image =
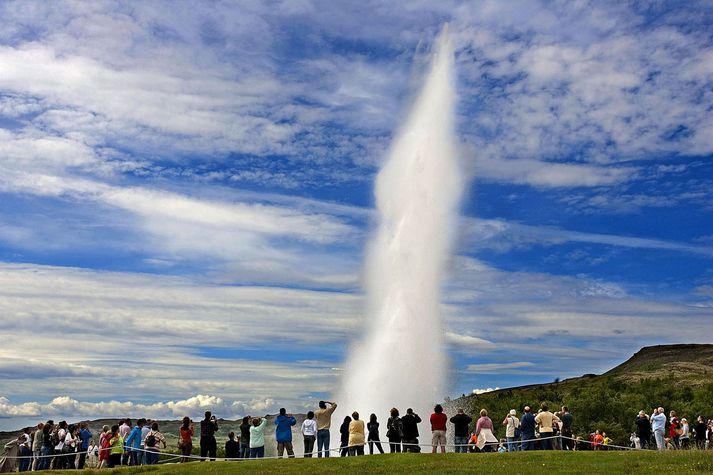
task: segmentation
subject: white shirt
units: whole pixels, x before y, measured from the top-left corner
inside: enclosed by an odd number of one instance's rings
[[[317,425],[316,420],[312,419],[305,419],[303,423],[301,428],[303,435],[308,436],[317,436]]]
[[[55,450],[62,450],[64,446],[64,442],[66,435],[67,431],[64,429],[59,429],[58,434],[59,444],[55,445]]]

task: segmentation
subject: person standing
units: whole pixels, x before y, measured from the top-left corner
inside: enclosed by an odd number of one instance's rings
[[[89,452],[89,443],[92,438],[92,433],[89,431],[87,422],[81,422],[80,425],[79,436],[80,442],[79,453],[80,451],[79,458],[77,467],[80,471],[84,468],[88,450]]]
[[[240,453],[239,458],[244,459],[248,459],[250,454],[250,436],[251,418],[249,415],[243,417],[242,422],[239,427],[241,432],[240,443]]]
[[[263,458],[265,450],[264,432],[268,419],[257,417],[252,419],[252,426],[250,429],[250,458]]]
[[[16,472],[16,463],[18,455],[20,452],[20,446],[24,441],[24,434],[4,444],[4,452],[2,457],[0,460],[0,472],[4,473],[9,472]]]
[[[345,416],[344,420],[340,427],[340,456],[343,457],[349,455],[349,427],[352,420],[350,416]]]
[[[126,440],[132,430],[132,422],[130,418],[127,418],[120,422],[123,422],[119,427],[118,435],[122,438],[122,442]],[[130,456],[130,450],[123,450],[121,458],[121,465],[128,465]]]
[[[166,449],[167,445],[165,436],[159,431],[159,425],[157,422],[153,422],[149,431],[146,436],[145,440],[143,442],[146,449],[146,464],[150,465],[154,465],[158,463],[160,456],[160,448]]]
[[[308,411],[306,419],[302,422],[301,431],[303,435],[304,447],[304,458],[312,458],[315,445],[317,433],[317,424],[314,418],[314,411]]]
[[[689,442],[690,434],[690,428],[688,422],[686,418],[681,418],[681,428],[682,432],[680,436],[680,448],[686,450],[690,448]]]
[[[680,438],[683,432],[681,426],[681,422],[677,415],[675,411],[671,410],[670,413],[670,418],[669,435],[671,442],[675,449],[680,449]]]
[[[422,419],[416,414],[414,412],[412,408],[408,408],[404,417],[400,419],[401,425],[401,434],[402,436],[401,441],[404,445],[404,452],[420,453],[421,449],[420,449],[418,437],[419,437],[418,423],[422,423]]]
[[[542,450],[553,450],[553,440],[554,434],[553,423],[561,421],[558,417],[548,410],[548,406],[544,401],[541,405],[541,410],[535,418],[535,422],[539,425],[540,441]]]
[[[472,421],[471,417],[465,414],[463,409],[459,408],[455,416],[451,417],[450,421],[454,426],[454,435],[455,453],[467,453],[467,449],[469,434],[469,425]]]
[[[192,455],[193,446],[192,441],[194,434],[194,424],[188,416],[182,418],[182,424],[179,430],[179,439],[178,446],[182,454],[181,463],[184,463],[189,461],[188,457]]]
[[[296,425],[296,419],[291,415],[286,415],[286,408],[280,408],[279,414],[275,420],[276,429],[275,433],[277,444],[277,449],[278,457],[281,459],[286,449],[289,458],[294,458],[294,453],[292,441],[292,432],[291,427]]]
[[[364,421],[359,419],[359,414],[355,411],[352,415],[353,420],[349,423],[349,436],[348,440],[349,454],[351,456],[364,455],[365,435],[365,426]]]
[[[434,408],[434,413],[430,416],[430,420],[432,433],[432,453],[436,453],[438,446],[441,446],[441,453],[446,453],[446,425],[448,418],[440,404],[437,404]]]
[[[32,471],[37,471],[39,464],[41,455],[43,440],[43,433],[44,423],[40,423],[37,425],[37,429],[34,433],[32,445],[33,458],[32,467],[31,466]]]
[[[225,456],[226,460],[231,461],[239,458],[240,450],[240,446],[239,442],[235,440],[235,433],[231,431],[228,435],[228,439],[225,444]]]
[[[519,429],[520,423],[519,419],[516,416],[516,409],[511,409],[505,419],[503,420],[502,425],[506,425],[506,431],[507,451],[512,452],[517,451],[517,445],[516,431]]]
[[[638,415],[635,421],[636,428],[636,434],[639,440],[640,448],[645,449],[650,448],[651,430],[651,424],[648,417],[645,412],[641,410]]]
[[[109,450],[108,467],[111,468],[117,467],[121,465],[122,457],[124,450],[124,440],[120,433],[120,426],[116,424],[111,427],[111,434],[109,438]]]
[[[525,451],[534,450],[535,429],[536,425],[535,417],[531,412],[530,406],[524,406],[524,412],[520,420],[521,438],[521,450]]]
[[[99,439],[99,469],[106,467],[108,467],[109,461],[109,457],[110,447],[109,442],[112,435],[110,431],[110,427],[108,425],[104,425],[102,429],[102,433]]]
[[[210,456],[210,461],[215,461],[217,454],[217,445],[215,437],[215,433],[219,430],[218,424],[215,416],[210,411],[206,411],[204,419],[200,424],[200,451],[201,461],[206,460],[206,456]]]
[[[152,421],[148,420],[144,420],[144,425],[141,430],[141,443],[138,457],[139,459],[139,465],[148,464],[147,457],[150,454],[146,451],[145,442],[146,438],[151,430]]]
[[[142,418],[137,420],[137,424],[131,430],[128,436],[125,440],[126,449],[129,454],[129,464],[133,466],[139,465],[140,448],[142,441],[141,436],[143,428],[146,422],[146,420]]]
[[[696,424],[694,428],[695,439],[696,443],[696,447],[700,450],[704,450],[706,447],[706,436],[708,427],[703,416],[699,415],[697,419]]]
[[[20,472],[29,471],[32,463],[32,428],[26,426],[18,439],[20,441],[18,449],[19,458],[17,462],[18,470]]]
[[[486,409],[481,409],[480,413],[480,417],[477,422],[475,434],[477,437],[477,447],[483,452],[489,452],[493,451],[493,447],[497,447],[498,441],[493,432],[494,428],[492,421],[489,417]]]
[[[389,442],[390,453],[401,453],[401,446],[403,435],[403,424],[401,419],[399,416],[399,412],[397,408],[392,408],[390,412],[390,416],[387,422],[387,438]]]
[[[666,422],[666,418],[663,407],[658,407],[650,417],[652,429],[658,450],[666,450],[666,444],[664,436]]]
[[[569,410],[567,406],[562,406],[561,411],[562,414],[560,418],[561,420],[561,435],[562,439],[561,442],[563,450],[574,450],[574,443],[572,427],[573,425],[573,417]]]
[[[381,454],[385,453],[380,441],[379,432],[379,423],[376,414],[372,413],[370,416],[370,420],[367,424],[368,438],[369,452],[372,456],[374,452],[373,449],[375,444]]]
[[[315,413],[315,419],[317,423],[317,443],[318,457],[330,457],[330,435],[331,417],[337,407],[336,402],[324,401],[319,401],[319,409]]]

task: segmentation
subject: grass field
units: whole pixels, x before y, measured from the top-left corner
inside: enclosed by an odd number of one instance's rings
[[[100,473],[115,472],[125,474],[154,473],[158,475],[190,474],[223,475],[238,473],[293,474],[338,474],[361,473],[377,474],[396,473],[427,473],[460,474],[465,472],[493,474],[548,474],[557,473],[580,474],[596,474],[629,473],[635,474],[690,473],[713,473],[713,451],[625,452],[542,452],[536,451],[511,454],[404,454],[322,459],[291,459],[255,461],[173,464],[104,470]]]

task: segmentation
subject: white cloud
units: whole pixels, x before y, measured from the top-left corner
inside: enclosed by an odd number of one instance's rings
[[[478,373],[488,373],[492,372],[505,373],[509,370],[532,367],[536,365],[531,362],[511,362],[509,363],[494,363],[472,364],[466,367],[467,371]]]

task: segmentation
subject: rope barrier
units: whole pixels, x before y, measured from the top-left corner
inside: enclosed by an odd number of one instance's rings
[[[283,458],[283,456],[271,456],[255,458],[231,458],[223,457],[217,458],[203,457],[199,455],[178,455],[173,452],[166,452],[132,447],[122,453],[135,452],[141,452],[162,455],[173,455],[169,459],[160,461],[160,463],[168,463],[169,460],[181,459],[204,460],[238,461],[277,459]],[[576,443],[582,443],[604,447],[635,451],[650,451],[646,449],[632,447],[609,444],[596,444],[590,440],[578,439],[571,437],[558,435],[541,438],[537,438],[515,441],[514,443],[519,445],[525,443],[557,439],[566,439],[574,441]],[[76,456],[83,454],[88,454],[98,449],[77,452],[61,453],[49,455],[38,455],[5,457],[9,459],[34,459]],[[398,444],[405,447],[443,447],[450,448],[463,447],[467,448],[477,444],[454,444],[436,445],[423,443],[419,444],[398,442]],[[351,446],[342,446],[337,448],[329,449],[328,452],[340,453],[344,450],[348,450]],[[500,444],[500,442],[486,442],[486,445],[494,446]],[[315,456],[320,452],[325,453],[327,450],[321,451],[314,451],[310,453]],[[107,451],[112,450],[109,448],[103,449],[99,448],[97,452]],[[376,442],[388,444],[391,442],[385,441],[372,441],[370,442]]]

